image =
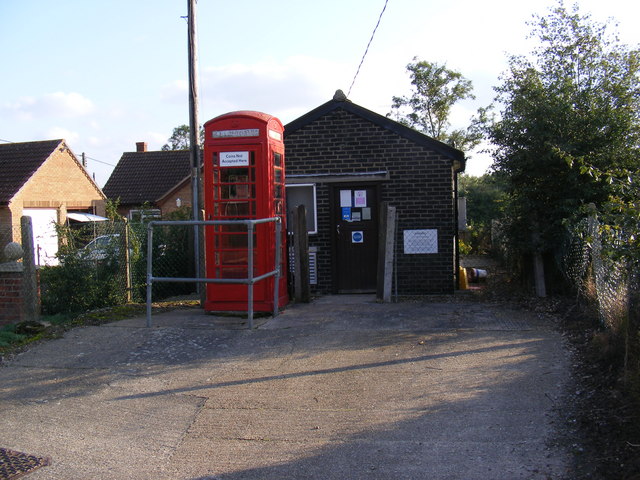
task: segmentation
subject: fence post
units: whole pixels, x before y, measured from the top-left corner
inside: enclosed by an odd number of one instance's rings
[[[124,222],[124,245],[125,257],[126,295],[126,299],[127,303],[132,303],[132,271],[131,264],[129,227],[127,219],[125,217]]]
[[[281,270],[281,249],[282,234],[281,236],[282,228],[282,222],[279,217],[275,222],[275,264],[274,269],[276,273],[274,277],[274,297],[273,318],[277,317],[279,310],[279,288],[280,278],[283,273]]]
[[[31,321],[37,321],[39,317],[39,294],[37,272],[35,266],[32,219],[28,216],[21,216],[21,236],[22,246],[24,254],[23,259],[23,278],[24,312],[27,319]]]
[[[396,208],[387,204],[389,202],[382,202],[380,210],[380,224],[378,250],[377,290],[376,295],[377,300],[387,303],[391,301],[391,294],[392,290],[394,266],[395,235],[396,217]]]
[[[306,209],[304,205],[299,205],[294,211],[294,223],[293,227],[294,233],[294,297],[296,302],[310,303],[309,267],[308,233],[306,223]]]
[[[253,301],[254,285],[253,274],[254,254],[253,250],[254,246],[253,238],[254,228],[254,224],[249,220],[247,224],[248,246],[247,278],[248,280],[248,325],[249,329],[253,329]]]

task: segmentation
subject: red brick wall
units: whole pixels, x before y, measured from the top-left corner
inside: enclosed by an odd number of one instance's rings
[[[24,300],[22,294],[23,272],[0,272],[0,326],[19,322],[23,320],[24,308]]]

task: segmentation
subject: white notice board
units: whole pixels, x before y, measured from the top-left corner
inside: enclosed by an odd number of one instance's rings
[[[437,229],[424,229],[420,230],[404,230],[404,254],[431,254],[438,253],[438,236]]]

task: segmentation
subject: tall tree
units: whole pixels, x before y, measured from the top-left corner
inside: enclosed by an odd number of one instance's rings
[[[165,151],[174,150],[189,150],[190,142],[190,127],[187,125],[181,125],[174,128],[173,132],[171,136],[168,140],[166,144],[162,146],[161,150]],[[204,131],[202,127],[200,129],[200,135],[201,143],[203,143],[204,135]]]
[[[575,215],[585,203],[600,205],[612,194],[612,185],[601,176],[585,174],[596,171],[631,171],[638,166],[640,140],[640,109],[639,52],[620,44],[615,36],[608,35],[608,24],[593,23],[589,16],[582,16],[576,6],[569,12],[561,2],[546,17],[534,16],[533,35],[541,41],[530,57],[514,56],[510,58],[508,71],[502,76],[502,84],[495,88],[501,110],[499,120],[489,125],[488,132],[495,147],[494,168],[507,182],[509,214],[505,225],[511,246],[522,252],[554,250],[564,229],[562,221]]]
[[[411,78],[412,92],[410,97],[392,97],[392,110],[387,116],[392,117],[399,122],[464,151],[468,151],[477,145],[481,139],[481,132],[475,127],[475,120],[468,129],[450,130],[451,126],[449,119],[452,107],[461,100],[475,98],[472,92],[473,88],[471,81],[463,77],[461,73],[449,69],[444,65],[425,61],[421,61],[414,57],[413,62],[406,66]]]

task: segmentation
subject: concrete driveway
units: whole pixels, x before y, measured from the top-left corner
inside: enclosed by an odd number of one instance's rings
[[[233,318],[205,315],[199,310],[181,310],[155,315],[150,330],[142,318],[71,330],[63,338],[34,346],[0,369],[0,447],[51,458],[52,464],[30,474],[29,479],[324,479],[557,479],[566,474],[570,461],[568,452],[554,444],[554,426],[563,391],[570,381],[568,354],[549,320],[531,313],[488,304],[419,302],[376,304],[371,296],[329,296],[307,305],[293,305],[277,318],[260,321],[258,329],[247,331]]]

